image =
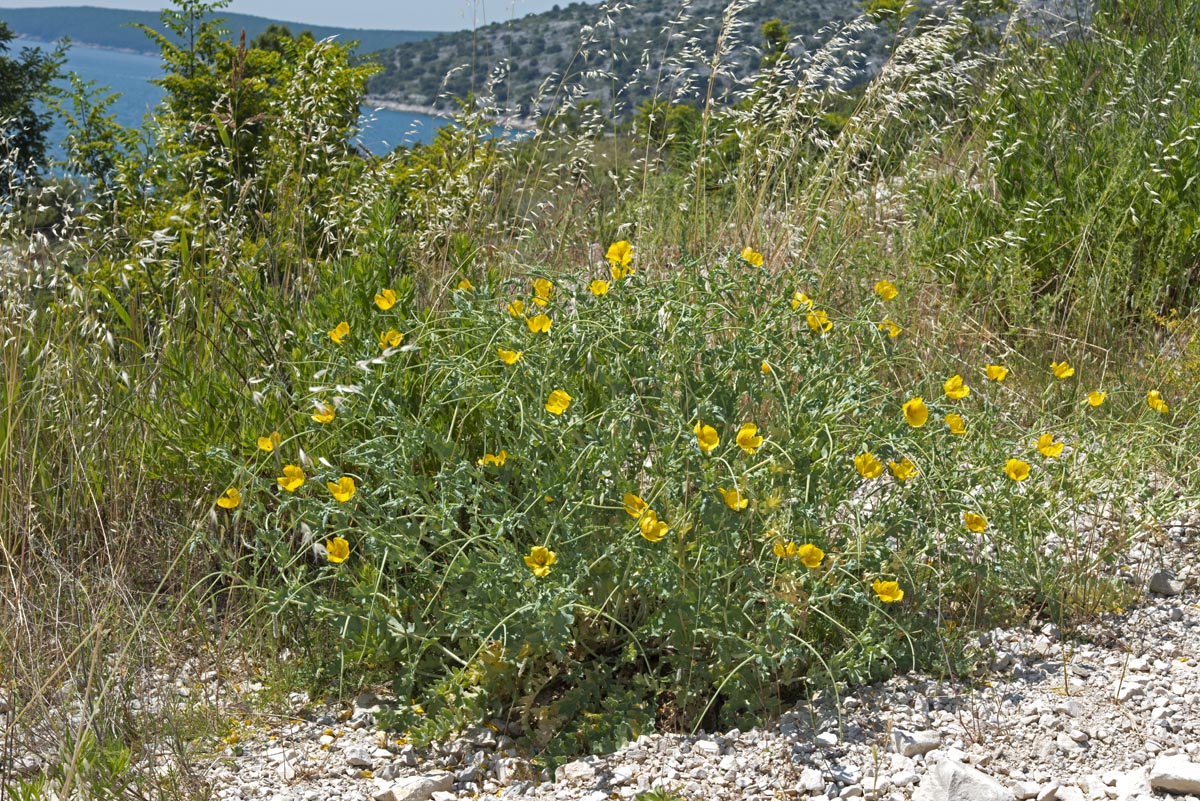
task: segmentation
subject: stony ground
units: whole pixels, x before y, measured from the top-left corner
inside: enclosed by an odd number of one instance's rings
[[[696,799],[803,799],[862,798],[883,801],[1150,799],[1171,791],[1187,799],[1200,799],[1200,609],[1189,564],[1200,541],[1200,520],[1167,526],[1168,542],[1135,544],[1126,568],[1145,593],[1137,608],[1078,630],[1065,642],[1054,624],[990,632],[980,639],[991,660],[983,685],[970,689],[912,674],[858,690],[839,705],[818,699],[761,728],[691,736],[648,735],[605,757],[592,757],[561,766],[552,776],[523,759],[501,723],[464,732],[459,738],[420,750],[373,725],[381,700],[366,693],[350,708],[309,715],[309,721],[284,723],[240,740],[211,762],[206,771],[214,799],[433,801],[487,797],[596,801],[633,798],[653,790]],[[307,698],[293,697],[297,715],[307,710]]]

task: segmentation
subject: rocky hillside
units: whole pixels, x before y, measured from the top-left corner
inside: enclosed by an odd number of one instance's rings
[[[852,20],[862,12],[858,0],[772,0],[740,4],[731,24],[723,19],[728,0],[642,0],[636,3],[595,5],[578,2],[548,12],[408,43],[374,54],[385,69],[369,83],[372,96],[403,103],[452,106],[451,98],[485,94],[492,83],[498,104],[508,112],[527,117],[535,107],[544,111],[555,104],[555,99],[574,93],[595,97],[622,116],[649,98],[701,100],[707,91],[708,66],[722,30],[727,31],[716,87],[718,93],[730,91],[738,79],[758,69],[762,57],[764,21],[780,19],[787,27],[789,53],[797,56],[826,42],[832,36],[828,26]],[[861,72],[881,56],[887,35],[883,26],[872,26],[854,37],[856,53],[846,54],[846,65]]]

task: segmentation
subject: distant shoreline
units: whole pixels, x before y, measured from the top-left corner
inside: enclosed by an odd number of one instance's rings
[[[423,115],[446,119],[454,119],[456,115],[447,111],[428,106],[400,102],[376,96],[366,95],[361,100],[359,104],[381,109],[406,113]],[[492,121],[497,125],[508,127],[519,130],[532,131],[536,130],[537,126],[535,122],[526,118],[506,116],[492,116]]]

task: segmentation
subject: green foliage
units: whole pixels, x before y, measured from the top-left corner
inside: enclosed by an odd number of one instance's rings
[[[760,30],[763,40],[760,69],[768,69],[777,65],[786,54],[791,38],[790,26],[779,19],[772,19],[763,23]]]
[[[26,49],[17,57],[9,55],[10,45],[15,36],[5,23],[0,20],[0,201],[6,201],[14,190],[46,165],[46,135],[52,124],[52,118],[38,106],[56,93],[52,83],[60,76],[65,51],[61,45],[49,54],[38,48]]]

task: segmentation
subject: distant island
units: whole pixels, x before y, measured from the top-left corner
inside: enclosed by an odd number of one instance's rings
[[[0,6],[0,17],[17,36],[39,41],[53,42],[66,38],[77,44],[133,52],[157,54],[158,50],[144,34],[129,23],[140,23],[156,29],[162,28],[158,12],[111,9],[88,6],[60,6],[40,8],[12,8]],[[263,32],[270,24],[285,25],[294,33],[310,31],[316,39],[335,37],[344,42],[358,41],[358,53],[368,53],[431,38],[438,34],[430,31],[359,29],[314,25],[242,14],[219,12],[213,16],[223,19],[235,42],[241,30],[245,30],[248,41]]]

